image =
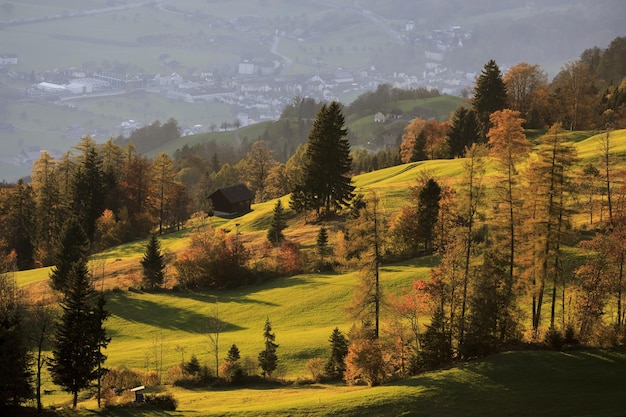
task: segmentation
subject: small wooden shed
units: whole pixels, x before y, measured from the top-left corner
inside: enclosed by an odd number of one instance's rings
[[[216,215],[233,215],[241,213],[245,213],[251,210],[251,205],[254,199],[254,195],[245,184],[238,184],[233,186],[219,189],[209,196],[210,201],[211,200],[213,209]]]
[[[145,402],[144,392],[145,390],[145,386],[141,385],[143,386],[138,386],[134,388],[133,388],[129,390],[135,394],[135,402],[137,403],[141,403]]]

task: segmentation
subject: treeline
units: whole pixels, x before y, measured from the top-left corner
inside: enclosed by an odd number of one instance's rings
[[[25,269],[53,264],[54,250],[64,227],[70,219],[76,218],[85,231],[93,252],[116,244],[145,236],[156,227],[161,232],[179,227],[189,218],[190,200],[186,186],[178,178],[174,162],[168,155],[162,154],[153,160],[139,154],[130,143],[124,149],[110,140],[100,145],[88,137],[84,137],[75,148],[57,161],[45,151],[34,164],[30,184],[20,180],[14,187],[0,189],[0,223],[3,229],[2,242],[3,255],[15,252],[17,269]]]

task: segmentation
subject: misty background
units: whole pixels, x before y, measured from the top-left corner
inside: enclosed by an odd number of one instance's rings
[[[30,173],[33,163],[45,149],[58,158],[88,134],[101,143],[112,137],[127,137],[133,129],[174,117],[184,134],[180,146],[201,132],[229,130],[279,117],[283,109],[297,96],[325,100],[338,100],[346,104],[383,83],[404,89],[429,88],[454,96],[467,95],[484,64],[494,58],[502,71],[522,61],[540,65],[552,79],[564,64],[575,59],[588,47],[606,48],[615,37],[625,35],[626,2],[618,0],[594,1],[549,0],[543,1],[485,0],[386,0],[295,1],[291,0],[82,0],[17,0],[0,2],[0,180],[13,181]]]

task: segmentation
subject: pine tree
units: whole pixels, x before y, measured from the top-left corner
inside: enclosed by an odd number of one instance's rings
[[[165,276],[164,272],[165,268],[165,261],[164,256],[161,252],[160,243],[156,234],[154,233],[150,235],[150,236],[143,259],[140,261],[143,268],[143,277],[142,281],[144,285],[150,288],[159,287],[163,285]]]
[[[426,325],[426,329],[422,339],[422,349],[420,353],[421,363],[427,368],[433,368],[452,361],[452,350],[450,333],[449,322],[445,315],[442,307],[438,307],[433,314],[431,320],[430,324]]]
[[[281,200],[279,198],[274,206],[272,222],[269,229],[267,233],[267,238],[273,245],[277,246],[284,240],[284,236],[282,232],[287,226],[286,221],[284,215],[284,211]]]
[[[452,119],[450,129],[447,136],[448,147],[450,153],[450,157],[455,158],[464,156],[466,148],[470,148],[472,144],[480,142],[480,130],[476,114],[473,109],[468,109],[462,106],[455,111]]]
[[[329,248],[328,243],[328,236],[327,231],[325,227],[320,227],[318,234],[316,243],[317,251],[320,257],[320,265],[322,268],[325,267],[325,258],[329,253],[331,248]]]
[[[6,227],[6,235],[8,239],[10,247],[15,250],[17,257],[17,268],[21,270],[33,268],[34,255],[35,227],[36,223],[34,194],[30,185],[26,185],[21,178],[14,188],[9,203],[9,217]]]
[[[92,382],[100,376],[100,365],[105,359],[100,350],[108,344],[106,333],[102,325],[107,315],[104,305],[104,297],[97,298],[96,293],[90,282],[86,262],[83,260],[73,263],[68,275],[66,288],[61,302],[62,314],[61,320],[55,332],[55,345],[49,367],[53,382],[61,387],[64,391],[72,393],[73,397],[72,403],[75,410],[77,404],[78,392],[90,386]]]
[[[62,233],[61,238],[58,244],[58,248],[54,256],[54,262],[55,266],[52,269],[50,276],[51,282],[50,284],[53,289],[60,292],[64,292],[67,284],[67,280],[73,264],[82,260],[88,255],[89,247],[89,241],[80,223],[73,217],[68,223]]]
[[[258,362],[263,372],[262,373],[263,376],[271,376],[272,372],[277,368],[278,359],[276,354],[276,350],[279,345],[275,343],[275,336],[272,332],[271,322],[267,317],[264,328],[264,333],[265,349],[260,352],[258,356]]]
[[[32,357],[29,351],[25,332],[24,319],[24,310],[18,297],[18,293],[15,284],[8,274],[2,273],[0,277],[0,407],[4,405],[11,405],[15,406],[32,397],[33,392],[31,384],[33,375],[32,366]]]
[[[240,352],[238,348],[235,344],[232,344],[228,351],[226,361],[234,363],[240,360]]]
[[[353,196],[354,187],[351,180],[352,160],[350,153],[350,146],[347,136],[347,131],[344,126],[345,122],[339,103],[333,101],[328,106],[324,105],[318,114],[308,138],[304,162],[302,183],[296,185],[295,191],[304,193],[307,197],[305,201],[310,201],[312,208],[320,215],[323,208],[326,215],[348,205]]]
[[[426,150],[426,133],[423,128],[415,139],[413,146],[411,155],[410,162],[414,162],[423,161],[427,159]]]
[[[476,82],[473,102],[473,106],[480,124],[481,132],[481,136],[485,138],[490,126],[489,116],[494,112],[506,108],[507,104],[507,95],[506,86],[499,68],[494,60],[490,60],[484,67]]]
[[[342,379],[346,368],[345,363],[345,357],[347,356],[349,343],[347,339],[338,328],[335,328],[332,333],[329,339],[331,346],[331,354],[325,366],[325,374],[329,379],[338,380]]]
[[[75,172],[72,185],[73,194],[72,207],[82,226],[87,236],[91,239],[95,231],[95,222],[101,215],[105,207],[105,198],[108,192],[105,188],[105,183],[103,167],[103,161],[96,148],[95,142],[88,137],[84,138],[79,146],[83,148],[82,160]]]
[[[418,197],[417,218],[417,235],[423,239],[424,250],[429,254],[433,251],[433,245],[435,234],[435,227],[438,221],[439,211],[439,203],[441,199],[441,188],[435,180],[430,178],[420,192]]]

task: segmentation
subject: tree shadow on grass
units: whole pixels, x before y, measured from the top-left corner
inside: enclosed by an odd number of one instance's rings
[[[413,378],[394,382],[388,385],[416,389],[416,394],[406,401],[417,409],[424,407],[431,411],[431,415],[469,415],[468,410],[480,410],[481,415],[515,415],[522,416],[545,415],[615,415],[616,410],[623,410],[626,403],[623,393],[624,384],[621,377],[626,371],[626,355],[610,351],[596,350],[567,352],[536,351],[508,352],[466,363],[454,368],[428,373]]]
[[[107,305],[109,310],[112,314],[130,322],[135,322],[171,330],[175,330],[184,331],[192,333],[205,333],[208,329],[207,327],[210,314],[202,314],[190,308],[181,308],[149,300],[136,298],[130,299],[126,293],[116,294],[109,297]],[[240,326],[220,320],[219,325],[223,332],[235,331],[243,329]]]

